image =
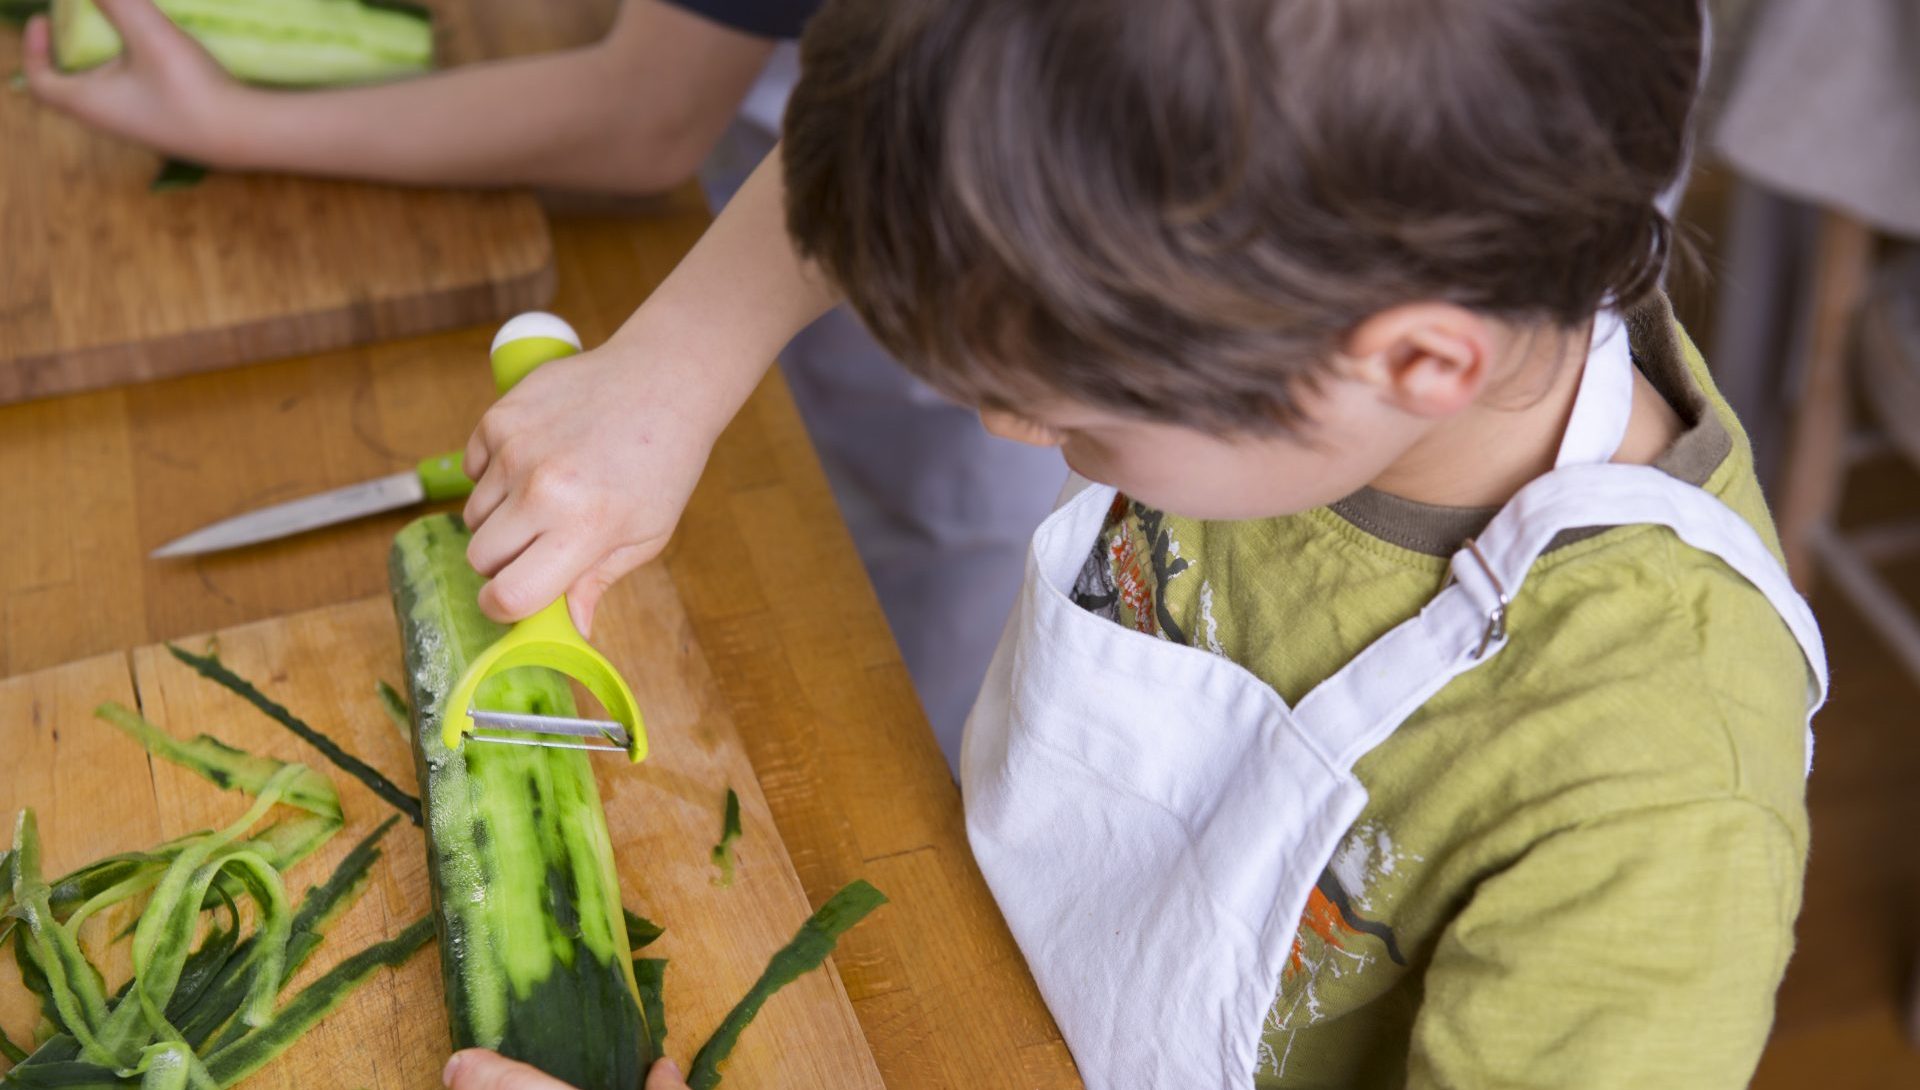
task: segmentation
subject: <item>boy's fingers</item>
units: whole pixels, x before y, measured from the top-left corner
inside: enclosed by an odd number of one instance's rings
[[[590,637],[592,622],[598,602],[611,585],[636,568],[657,556],[661,547],[657,544],[649,542],[617,548],[591,568],[570,587],[567,593],[571,616],[582,635]]]
[[[528,1065],[507,1059],[493,1052],[477,1049],[471,1049],[454,1053],[443,1070],[443,1084],[451,1090],[569,1090],[566,1085]]]
[[[494,577],[526,550],[539,534],[538,524],[521,513],[515,504],[510,501],[502,504],[472,535],[466,554],[469,564],[483,576]]]
[[[579,553],[581,543],[578,535],[546,533],[537,537],[504,567],[481,591],[478,602],[483,612],[496,621],[508,623],[525,618],[557,600],[578,578],[587,565]]]
[[[504,473],[494,472],[481,475],[462,510],[462,518],[469,530],[477,532],[487,521],[508,495],[508,487]]]
[[[488,468],[490,461],[490,449],[481,428],[476,428],[471,435],[463,456],[462,471],[470,479],[479,481]]]
[[[612,580],[603,577],[597,570],[587,574],[573,584],[566,593],[570,617],[578,631],[586,638],[591,638],[592,624],[598,601]]]
[[[644,1090],[686,1090],[686,1083],[680,1070],[672,1060],[663,1057],[655,1063],[649,1072],[645,1084]]]

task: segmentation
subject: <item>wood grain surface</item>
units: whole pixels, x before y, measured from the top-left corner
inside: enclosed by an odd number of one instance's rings
[[[780,841],[739,736],[667,574],[657,567],[623,583],[607,601],[625,622],[612,627],[602,648],[640,693],[656,745],[638,768],[611,757],[594,762],[627,905],[668,929],[647,953],[669,959],[665,990],[670,1052],[686,1061],[811,911]],[[0,751],[26,754],[0,786],[0,813],[31,805],[41,812],[54,873],[117,851],[228,824],[247,803],[186,770],[157,760],[90,714],[100,700],[122,699],[177,736],[206,732],[228,743],[327,772],[340,790],[348,826],[289,876],[290,895],[322,879],[352,845],[395,811],[246,702],[200,676],[155,644],[133,652],[0,681]],[[398,634],[389,601],[372,599],[225,630],[216,637],[223,662],[405,789],[417,793],[409,746],[379,706],[372,679],[402,679]],[[243,1084],[247,1088],[337,1086],[434,1088],[449,1048],[436,949],[374,979],[284,1056]],[[768,1003],[729,1063],[728,1078],[748,1086],[880,1087],[880,1079],[839,977],[831,971],[808,974]],[[292,983],[296,989],[353,951],[397,933],[429,910],[424,846],[418,830],[403,823],[390,832],[367,893],[334,925],[320,953]],[[740,795],[743,829],[734,884],[718,887],[710,854],[729,786]],[[18,1041],[28,1039],[35,1009],[24,989],[0,986],[0,1021]],[[95,928],[103,934],[123,924],[115,918]]]
[[[1032,1088],[1078,1086],[1070,1058],[966,848],[959,800],[784,384],[773,374],[718,443],[673,545],[662,563],[752,762],[776,828],[812,905],[858,876],[880,885],[894,902],[845,937],[836,965],[887,1086]],[[484,359],[491,328],[476,328],[0,409],[0,509],[10,540],[0,552],[0,675],[17,674],[123,648],[385,593],[385,550],[407,514],[379,517],[251,550],[175,563],[146,560],[145,551],[203,523],[256,505],[395,471],[428,452],[460,446],[491,396]],[[628,214],[554,217],[559,283],[555,306],[595,345],[632,311],[704,228],[706,211],[691,189]],[[613,641],[629,621],[610,611],[595,637]]]
[[[0,403],[159,378],[488,321],[546,303],[554,287],[551,243],[539,202],[529,193],[413,189],[279,176],[212,174],[197,187],[162,193],[148,192],[158,157],[36,105],[24,92],[0,92]],[[512,0],[434,3],[440,63],[447,65],[571,44],[597,36],[611,8],[604,0],[532,5]],[[0,73],[18,69],[19,35],[0,27]]]

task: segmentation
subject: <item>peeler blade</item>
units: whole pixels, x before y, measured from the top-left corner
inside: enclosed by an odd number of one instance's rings
[[[471,707],[468,713],[476,726],[546,736],[542,738],[516,737],[485,733],[476,729],[470,736],[473,740],[499,743],[573,749],[627,751],[631,740],[625,726],[612,721],[483,710]],[[551,740],[555,738],[604,739],[612,745],[599,745]]]

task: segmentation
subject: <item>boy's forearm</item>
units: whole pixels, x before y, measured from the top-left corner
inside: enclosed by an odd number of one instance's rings
[[[612,343],[634,345],[648,367],[682,368],[693,410],[716,435],[746,401],[777,354],[794,335],[838,302],[838,294],[794,251],[786,230],[778,147],[757,168],[691,252],[614,337]]]

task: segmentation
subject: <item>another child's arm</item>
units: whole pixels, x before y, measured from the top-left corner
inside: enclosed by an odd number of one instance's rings
[[[467,447],[465,469],[477,482],[464,514],[474,533],[467,556],[477,570],[493,578],[479,597],[483,611],[503,621],[525,617],[567,592],[577,625],[587,631],[599,596],[614,580],[661,552],[679,519],[715,441],[791,337],[832,305],[836,297],[792,251],[785,228],[778,148],[757,169],[682,263],[604,346],[537,370],[483,416]]]
[[[170,22],[149,0],[99,0],[126,40],[126,54],[97,70],[69,75],[51,64],[48,22],[40,17],[27,27],[24,69],[35,97],[98,127],[169,154],[219,167],[355,177],[410,184],[500,185],[525,184],[638,193],[668,189],[688,179],[722,133],[773,47],[772,41],[727,28],[659,0],[623,2],[614,25],[602,41],[573,49],[472,65],[387,84],[312,91],[278,91],[245,86],[228,77],[200,46]]]

